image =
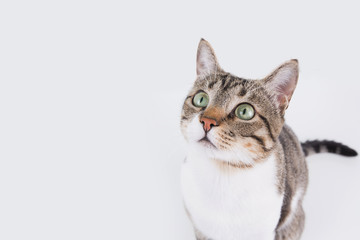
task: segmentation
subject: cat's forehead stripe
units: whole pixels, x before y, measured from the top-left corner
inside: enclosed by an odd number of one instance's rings
[[[215,84],[217,81],[218,80],[211,80],[213,81],[209,81],[208,86],[209,89],[212,89]]]
[[[246,95],[247,92],[245,87],[243,86],[238,95],[242,97]]]
[[[222,75],[221,78],[221,86],[219,87],[224,88],[226,83],[227,84],[228,84],[231,78],[231,77],[228,76],[230,75]]]
[[[207,85],[208,89],[212,89],[217,84],[222,92],[227,92],[227,91],[240,85],[242,85],[242,87],[238,95],[243,96],[247,93],[246,88],[245,86],[248,80],[234,76],[230,74],[218,74],[214,76],[207,80],[208,84]]]
[[[245,81],[247,80],[240,78],[234,77],[232,76],[230,81],[228,81],[228,83],[223,87],[223,91],[228,91],[226,90],[239,86],[237,85],[242,85],[244,89]]]
[[[221,87],[223,87],[228,77],[228,74],[217,74],[212,76],[211,76],[209,80],[208,81],[208,88],[211,89],[212,89],[215,84],[221,81]]]

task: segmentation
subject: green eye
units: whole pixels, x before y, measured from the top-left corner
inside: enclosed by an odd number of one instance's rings
[[[235,115],[239,118],[243,120],[249,120],[253,118],[255,114],[255,111],[253,107],[249,104],[243,103],[238,106],[235,111]]]
[[[206,107],[208,105],[209,99],[208,95],[204,92],[200,92],[196,94],[193,99],[193,104],[197,107]]]

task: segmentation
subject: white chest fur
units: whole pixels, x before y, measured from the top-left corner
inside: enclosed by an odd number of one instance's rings
[[[274,231],[279,220],[283,197],[278,191],[276,184],[276,159],[272,156],[262,163],[256,165],[250,169],[237,169],[227,172],[219,168],[214,161],[194,152],[190,152],[182,169],[182,188],[185,205],[190,214],[195,227],[202,233],[213,240],[273,240],[275,235]]]

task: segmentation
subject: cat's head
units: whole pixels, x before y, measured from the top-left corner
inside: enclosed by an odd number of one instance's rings
[[[209,157],[236,166],[250,166],[263,159],[271,152],[276,142],[284,123],[284,115],[296,86],[298,77],[298,60],[291,60],[283,64],[262,80],[250,80],[237,77],[222,70],[217,61],[214,51],[208,42],[202,39],[199,44],[197,55],[197,77],[193,86],[185,100],[183,107],[181,119],[181,129],[184,136],[191,148],[203,153]]]

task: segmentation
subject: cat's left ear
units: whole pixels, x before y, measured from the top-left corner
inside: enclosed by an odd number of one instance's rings
[[[293,93],[296,87],[299,73],[298,62],[295,58],[283,64],[274,71],[267,77],[263,80],[265,83],[265,87],[274,98],[275,103],[279,108],[282,115],[284,115],[286,109],[287,109]]]
[[[214,51],[209,42],[208,43],[205,39],[201,39],[198,46],[197,55],[197,76],[203,77],[211,74],[215,74],[219,72],[223,72],[223,71],[219,65]]]

